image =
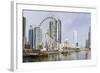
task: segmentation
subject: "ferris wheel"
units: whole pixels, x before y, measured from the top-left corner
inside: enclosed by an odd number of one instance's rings
[[[60,43],[61,43],[61,20],[53,16],[50,16],[45,18],[40,22],[39,26],[42,32],[42,43],[44,43],[42,44],[43,45],[43,47],[46,47],[47,48],[48,47],[49,50],[51,50],[57,48]],[[46,47],[47,46],[47,47]]]

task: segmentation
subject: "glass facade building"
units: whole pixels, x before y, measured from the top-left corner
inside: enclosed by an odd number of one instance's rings
[[[29,33],[29,42],[30,48],[33,48],[33,31],[32,26],[30,26]]]
[[[40,47],[42,44],[42,29],[41,31],[40,27],[35,27],[34,30],[34,48],[36,49],[40,49]]]

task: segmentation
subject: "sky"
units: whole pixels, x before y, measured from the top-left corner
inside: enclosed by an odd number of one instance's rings
[[[27,10],[23,10],[23,16],[26,17],[26,36],[28,39],[28,31],[30,27],[31,24],[33,27],[33,28],[39,25],[42,20],[50,16],[53,16],[61,20],[62,26],[62,41],[63,43],[66,39],[72,42],[73,42],[73,31],[77,31],[77,38],[78,36],[77,40],[80,46],[81,47],[85,47],[85,42],[88,37],[89,28],[91,24],[91,15],[90,13],[76,12],[64,12],[56,11],[58,12],[52,11],[39,11]],[[41,25],[45,25],[47,25],[43,27],[45,28],[47,27],[48,21],[46,21]]]

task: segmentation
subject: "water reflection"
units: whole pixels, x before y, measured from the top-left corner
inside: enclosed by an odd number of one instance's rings
[[[53,54],[49,54],[48,57],[41,57],[35,58],[27,57],[29,58],[24,58],[24,62],[35,62],[48,61],[57,61],[70,60],[86,60],[91,58],[91,54],[90,51],[81,51],[79,52],[72,52],[61,54],[62,53]]]

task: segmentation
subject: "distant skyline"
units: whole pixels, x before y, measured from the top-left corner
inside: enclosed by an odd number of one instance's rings
[[[77,40],[79,44],[81,47],[85,47],[85,42],[88,37],[89,28],[91,24],[91,14],[89,13],[85,13],[79,12],[81,13],[77,12],[61,12],[47,11],[36,11],[28,10],[24,10],[23,12],[23,16],[26,17],[26,36],[28,40],[28,32],[31,24],[33,27],[33,28],[39,25],[42,20],[49,16],[53,16],[61,20],[62,26],[62,42],[63,42],[67,39],[72,42],[73,42],[73,31],[77,31],[77,38],[78,36]],[[48,23],[47,21],[43,23],[43,25]],[[44,26],[44,30],[46,27],[47,26]]]

